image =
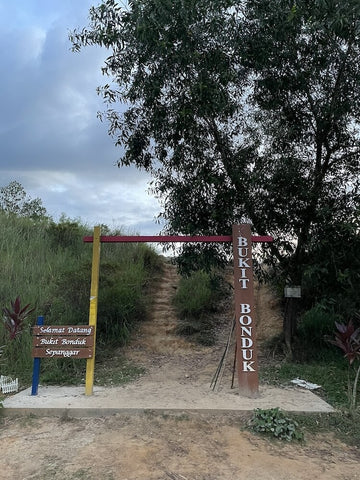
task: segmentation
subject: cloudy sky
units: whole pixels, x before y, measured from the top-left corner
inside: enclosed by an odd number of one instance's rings
[[[2,98],[0,114],[0,186],[5,186],[13,180],[20,182],[31,198],[40,197],[49,214],[56,220],[63,213],[68,217],[81,220],[90,226],[104,223],[111,227],[121,227],[132,233],[147,235],[159,233],[160,227],[154,220],[159,210],[158,201],[147,192],[149,179],[146,174],[133,168],[117,168],[115,164],[121,152],[113,146],[112,140],[107,134],[107,126],[97,119],[97,112],[104,107],[101,98],[96,95],[96,87],[108,81],[101,74],[100,68],[108,52],[91,46],[79,53],[72,53],[68,35],[70,30],[87,26],[89,6],[98,4],[99,0],[0,0],[0,29],[2,52],[0,87]]]

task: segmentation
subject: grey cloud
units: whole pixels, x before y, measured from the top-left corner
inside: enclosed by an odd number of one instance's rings
[[[96,87],[109,81],[101,75],[100,68],[108,53],[98,48],[87,48],[79,54],[72,53],[67,31],[87,23],[87,11],[84,7],[84,2],[38,0],[6,3],[0,1],[0,23],[5,22],[0,30],[3,69],[0,84],[2,95],[2,107],[0,113],[0,187],[14,180],[18,180],[32,197],[40,197],[49,213],[56,216],[63,212],[71,217],[80,217],[86,221],[97,222],[102,218],[102,224],[115,219],[134,228],[158,231],[159,227],[153,220],[159,209],[157,202],[147,194],[148,175],[132,167],[118,169],[114,165],[122,153],[120,149],[114,147],[112,139],[107,134],[107,126],[99,121],[96,116],[98,110],[104,110],[103,100],[96,95]]]

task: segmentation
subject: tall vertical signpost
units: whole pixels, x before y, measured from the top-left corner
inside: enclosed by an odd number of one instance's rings
[[[232,233],[233,239],[234,279],[234,290],[235,312],[236,325],[235,329],[236,337],[236,358],[239,388],[243,395],[255,397],[259,395],[259,387],[255,321],[254,288],[252,257],[252,240],[250,227],[247,223],[242,225],[234,225]]]

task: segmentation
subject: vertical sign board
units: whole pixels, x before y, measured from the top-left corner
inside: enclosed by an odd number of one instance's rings
[[[246,224],[233,226],[234,279],[235,319],[236,317],[236,357],[239,387],[241,393],[245,395],[254,397],[258,396],[259,381],[258,376],[258,370],[254,302],[254,286],[252,262],[252,242],[250,225]]]

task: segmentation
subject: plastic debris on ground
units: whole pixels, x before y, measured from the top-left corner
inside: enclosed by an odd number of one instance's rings
[[[315,390],[321,388],[321,386],[313,383],[308,382],[308,381],[297,378],[290,381],[292,383],[300,387],[304,388],[308,390]]]

